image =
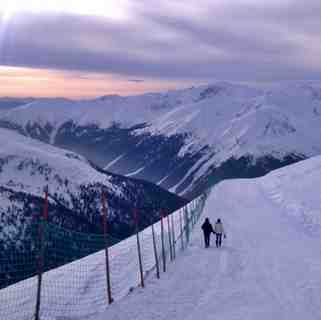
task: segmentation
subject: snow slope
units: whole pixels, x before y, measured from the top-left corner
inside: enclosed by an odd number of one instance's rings
[[[320,201],[321,157],[315,157],[294,165],[277,170],[262,178],[225,181],[214,187],[204,209],[203,217],[208,216],[213,223],[218,216],[223,220],[227,237],[221,249],[214,248],[204,249],[200,226],[202,219],[194,230],[190,245],[185,251],[178,253],[178,257],[165,274],[161,273],[161,281],[157,280],[153,274],[147,278],[145,289],[135,289],[129,296],[124,288],[129,288],[131,284],[139,281],[137,275],[137,260],[134,255],[135,238],[130,238],[112,248],[112,267],[113,291],[117,300],[104,311],[106,304],[100,298],[105,295],[105,278],[103,274],[104,256],[102,252],[50,272],[44,276],[44,319],[60,319],[125,320],[129,319],[150,320],[156,319],[191,320],[200,318],[205,320],[218,319],[263,319],[319,320],[321,313],[321,253],[320,249],[321,237]],[[0,299],[7,302],[8,307],[0,311],[10,319],[24,319],[21,315],[31,315],[34,309],[34,296],[21,294],[23,288],[35,288],[35,280],[31,279],[0,291]],[[142,235],[146,266],[150,265],[150,230]],[[7,313],[10,303],[16,303],[18,312]],[[159,225],[156,229],[159,239]]]
[[[178,197],[159,187],[150,183],[116,175],[104,171],[95,167],[82,156],[68,150],[62,149],[21,135],[14,131],[0,128],[0,289],[35,274],[36,270],[35,255],[38,238],[35,229],[42,215],[44,190],[48,185],[49,199],[49,222],[56,226],[81,232],[96,234],[102,234],[102,223],[101,219],[103,191],[108,202],[109,224],[109,231],[114,237],[114,241],[123,239],[134,233],[133,214],[134,207],[138,208],[141,216],[141,226],[145,227],[158,220],[160,213],[160,207],[169,212],[173,211],[186,204],[186,200]],[[89,251],[81,251],[81,244],[70,242],[66,244],[66,251],[45,265],[47,270],[82,257],[98,250],[94,245]],[[18,261],[20,257],[28,256],[28,260]],[[71,251],[79,246],[74,255]],[[97,248],[102,248],[103,242]]]
[[[42,280],[41,308],[40,317],[44,320],[71,319],[94,319],[99,314],[105,311],[107,306],[105,262],[105,252],[101,251],[81,259],[44,273]],[[132,236],[109,248],[111,288],[112,298],[116,301],[128,295],[140,282],[137,254],[136,236]],[[0,290],[0,319],[13,320],[32,320],[35,312],[35,305],[37,282],[37,278],[33,277]],[[140,231],[140,238],[143,268],[145,276],[154,271],[155,261],[153,247],[151,226]],[[171,217],[174,228],[175,239],[180,242],[180,218],[181,210],[177,210]],[[155,236],[159,254],[161,250],[161,222],[154,223]],[[164,236],[164,247],[168,262],[169,242],[168,230],[165,219]],[[184,207],[190,219],[191,211],[195,209],[199,199],[198,198]],[[51,251],[52,255],[61,254],[61,248],[56,248],[57,252]],[[92,237],[98,236],[87,234],[89,242]]]
[[[51,144],[55,144],[82,154],[101,167],[119,174],[145,179],[158,184],[178,194],[192,196],[204,190],[204,181],[209,177],[220,179],[215,169],[221,169],[227,161],[244,160],[249,164],[237,177],[262,175],[271,170],[301,159],[321,154],[321,84],[317,82],[296,82],[288,84],[281,84],[271,89],[264,89],[222,82],[218,82],[210,85],[160,93],[153,93],[130,97],[107,96],[92,100],[73,101],[64,99],[40,99],[9,111],[0,117],[0,125],[16,129],[23,133]],[[251,174],[243,174],[249,168],[253,169]],[[239,167],[236,162],[233,167]]]
[[[49,123],[56,127],[58,127],[69,120],[73,121],[79,125],[96,124],[100,127],[107,128],[114,122],[119,122],[126,127],[140,123],[147,122],[161,114],[162,109],[167,109],[175,106],[183,101],[177,101],[175,94],[168,99],[165,94],[151,94],[123,97],[115,95],[106,96],[91,100],[81,100],[77,101],[60,98],[52,99],[48,98],[38,99],[8,112],[3,118],[25,127],[29,123],[38,123],[44,125]]]
[[[44,186],[49,183],[51,188],[60,196],[66,197],[71,193],[75,193],[79,192],[79,186],[83,184],[98,183],[104,184],[113,192],[121,193],[121,190],[110,182],[111,178],[99,172],[93,168],[85,158],[69,151],[57,148],[29,138],[20,135],[13,131],[4,129],[0,129],[0,143],[1,147],[0,152],[1,166],[0,185],[8,187],[17,191],[24,191],[35,195],[42,196]],[[67,184],[60,182],[65,179],[69,180]]]
[[[215,84],[170,91],[161,93],[150,93],[132,96],[127,96],[109,95],[90,100],[72,100],[60,98],[46,98],[36,99],[7,112],[3,119],[17,124],[24,127],[28,124],[36,123],[44,125],[49,123],[57,128],[64,123],[71,120],[80,126],[82,125],[95,124],[102,128],[107,128],[113,123],[119,123],[124,127],[128,127],[143,123],[150,123],[165,113],[169,115],[178,107],[195,103],[223,94],[235,100],[243,101],[258,95],[263,91],[245,86],[234,85],[223,82],[219,82]]]
[[[82,191],[87,187],[104,187],[106,193],[111,196],[125,199],[129,197],[129,189],[133,188],[137,194],[140,188],[138,185],[144,183],[114,175],[98,170],[85,158],[73,152],[59,148],[50,145],[18,134],[14,131],[0,128],[0,186],[16,192],[24,192],[35,196],[42,197],[44,193],[44,187],[49,184],[49,190],[50,200],[58,200],[70,209],[74,208],[73,197],[79,197]]]
[[[176,262],[171,268],[169,273],[163,276],[161,281],[150,279],[145,290],[140,290],[111,306],[98,320],[112,319],[116,320],[137,319],[143,320],[160,319],[201,319],[205,320],[218,319],[222,320],[243,319],[289,319],[294,320],[303,319],[316,320],[321,318],[321,253],[320,249],[321,237],[321,200],[320,202],[321,157],[316,157],[291,166],[277,170],[262,178],[250,180],[238,180],[222,182],[214,188],[205,208],[204,217],[208,216],[213,221],[220,216],[223,220],[227,234],[227,239],[221,249],[214,248],[204,249],[202,235],[199,228],[195,229],[190,247]]]

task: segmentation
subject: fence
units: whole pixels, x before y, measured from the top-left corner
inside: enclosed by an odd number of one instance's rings
[[[37,224],[33,226],[31,232],[34,232],[38,240],[31,256],[14,256],[10,258],[15,267],[11,273],[11,277],[25,271],[24,268],[29,268],[28,272],[32,272],[34,276],[0,290],[0,319],[13,320],[46,320],[69,319],[87,319],[105,310],[108,304],[129,294],[135,287],[145,285],[145,278],[153,273],[158,278],[162,278],[162,272],[166,272],[168,263],[176,258],[177,252],[184,249],[189,241],[191,230],[197,221],[203,210],[207,195],[202,195],[183,208],[169,215],[163,214],[161,220],[144,230],[139,230],[139,211],[133,212],[136,224],[136,234],[120,242],[108,235],[107,206],[103,198],[103,204],[102,219],[104,227],[104,235],[97,235],[75,232],[61,228],[46,222],[46,204],[44,211],[43,219]],[[58,260],[66,264],[46,272]],[[6,265],[1,261],[2,268]],[[77,259],[81,256],[85,258]],[[5,278],[0,281],[5,282]]]

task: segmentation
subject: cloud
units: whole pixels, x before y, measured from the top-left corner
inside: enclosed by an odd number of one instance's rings
[[[145,81],[142,79],[129,79],[128,82],[139,83],[141,83]]]
[[[22,13],[14,16],[2,36],[0,46],[0,64],[4,65],[67,70],[86,74],[88,72],[112,74],[116,76],[131,77],[129,81],[144,78],[180,80],[210,81],[216,79],[239,81],[260,81],[306,79],[319,79],[321,68],[321,38],[318,33],[321,28],[321,1],[311,0],[307,3],[296,0],[271,1],[249,0],[193,0],[186,2],[175,0],[165,0],[161,2],[153,0],[131,0],[130,16],[123,20],[111,20],[104,17],[51,13],[34,14]]]

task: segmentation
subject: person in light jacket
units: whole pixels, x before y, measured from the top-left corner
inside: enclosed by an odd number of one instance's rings
[[[223,225],[221,221],[221,219],[217,219],[217,220],[214,227],[214,232],[216,235],[216,248],[221,247],[222,243],[222,236],[223,234],[225,239],[226,237],[226,236]]]
[[[212,232],[214,233],[213,227],[209,220],[209,218],[206,218],[204,224],[203,222],[202,228],[204,235],[205,244],[205,248],[208,248],[210,245],[210,236]]]

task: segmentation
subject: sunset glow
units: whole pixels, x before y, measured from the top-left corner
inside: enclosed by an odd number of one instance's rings
[[[0,37],[1,95],[89,97],[110,93],[131,94],[208,83],[220,80],[235,82],[259,83],[300,80],[320,80],[321,68],[320,58],[321,46],[319,31],[321,27],[321,0],[309,0],[309,7],[302,2],[294,0],[271,1],[247,0],[192,0],[188,1],[168,0],[0,0]]]
[[[80,98],[91,98],[111,94],[127,95],[136,94],[153,91],[157,91],[177,88],[180,84],[176,82],[164,81],[155,81],[151,80],[146,82],[136,79],[121,79],[111,75],[106,75],[94,73],[63,72],[59,71],[29,68],[9,67],[0,67],[0,96],[25,97],[68,97],[77,99]]]

